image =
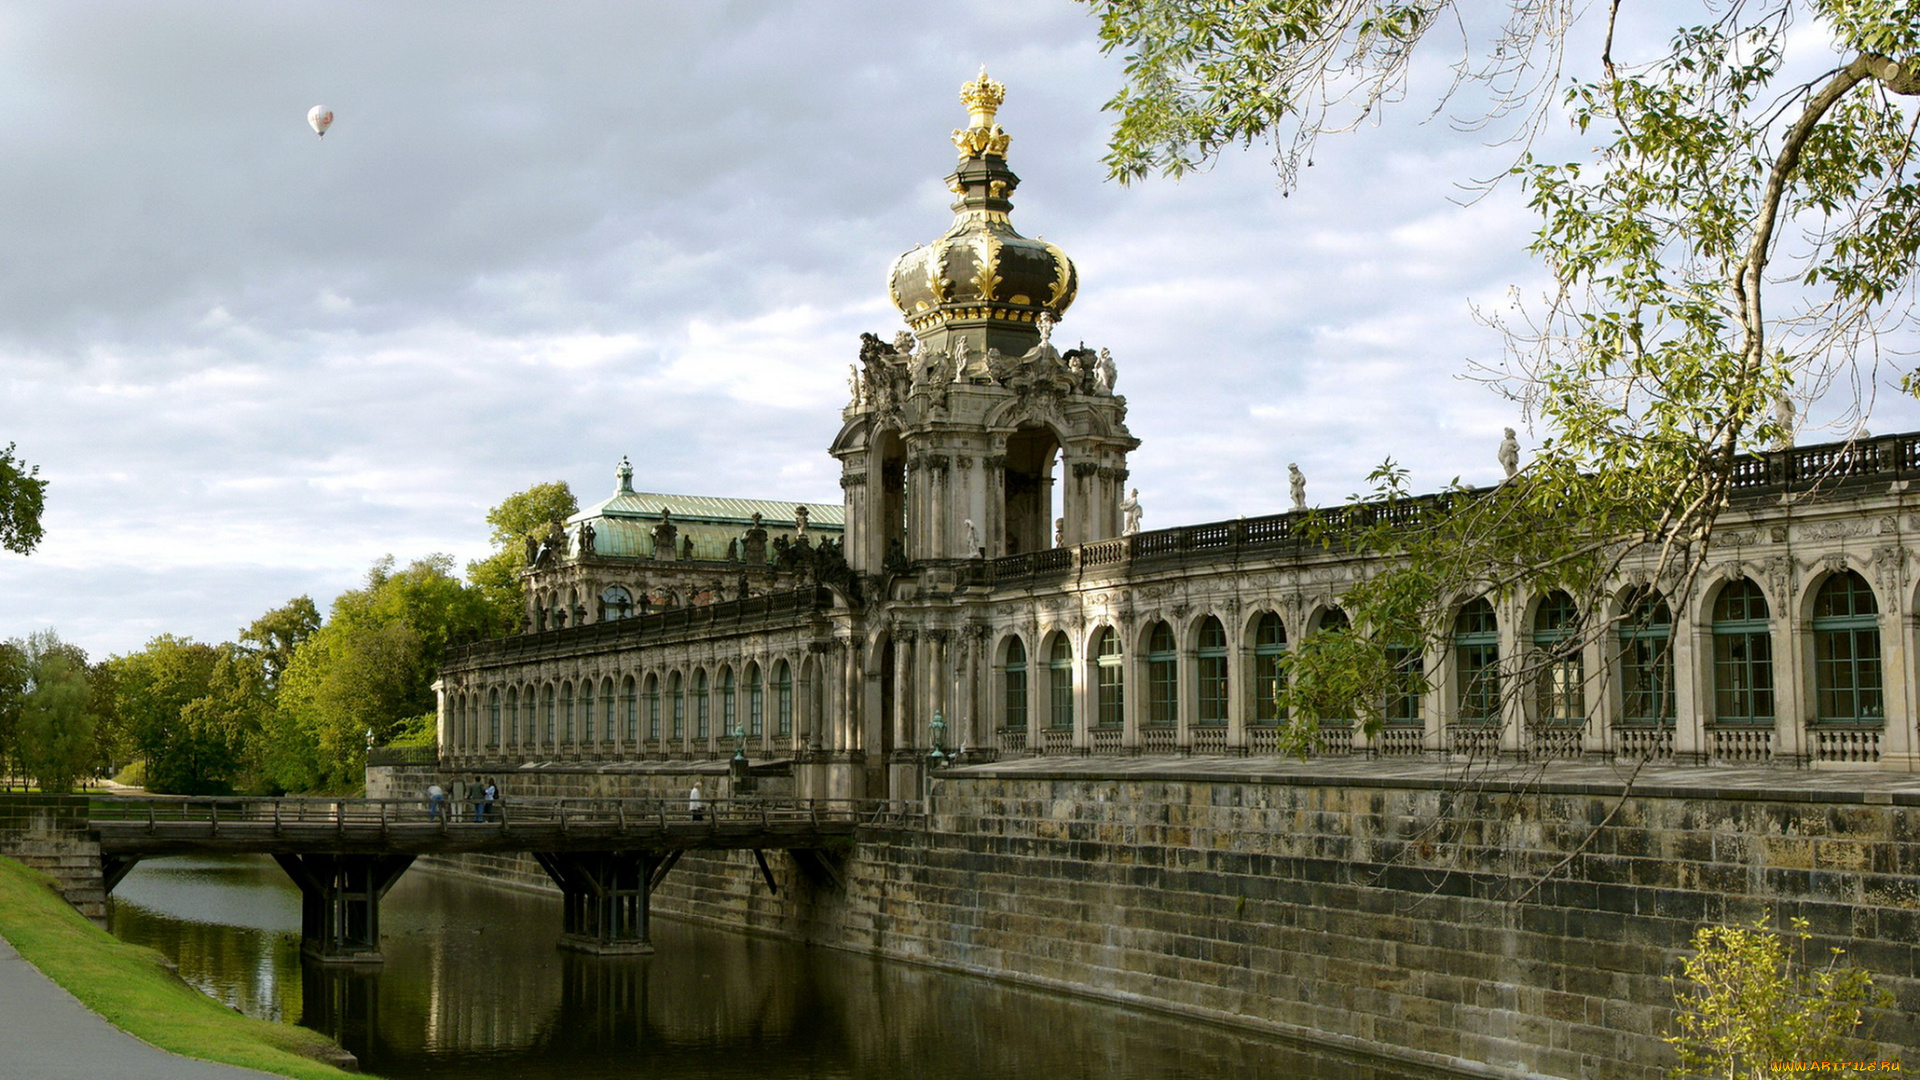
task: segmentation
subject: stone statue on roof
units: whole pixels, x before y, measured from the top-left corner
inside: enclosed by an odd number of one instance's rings
[[[964,548],[967,558],[977,557],[981,552],[981,544],[979,531],[972,519],[968,518],[963,521],[963,530]]]
[[[692,536],[688,535],[682,539],[681,556],[682,560],[692,560],[694,557],[694,545]]]
[[[1307,509],[1306,494],[1306,484],[1304,476],[1297,464],[1291,463],[1288,466],[1293,511],[1303,511]]]
[[[795,531],[796,537],[805,537],[808,531],[809,517],[809,512],[806,506],[800,505],[795,507]]]
[[[577,531],[577,553],[582,556],[594,555],[597,535],[593,525],[590,521],[583,521]]]
[[[1117,380],[1117,368],[1109,350],[1103,347],[1099,350],[1098,359],[1094,366],[1094,384],[1096,392],[1103,395],[1111,395]]]
[[[653,543],[652,558],[659,560],[672,560],[675,556],[678,531],[671,518],[670,510],[663,506],[660,513],[660,522],[650,530]]]
[[[1519,448],[1516,437],[1515,429],[1507,426],[1504,430],[1504,437],[1498,448],[1498,459],[1506,477],[1511,478],[1518,472]]]
[[[1123,519],[1123,535],[1132,535],[1141,531],[1142,509],[1138,499],[1139,493],[1137,487],[1132,489],[1122,503],[1121,508]]]
[[[753,565],[765,565],[767,557],[768,534],[762,523],[762,515],[758,512],[754,512],[751,517],[751,525],[745,534],[742,545],[742,557],[744,562]]]

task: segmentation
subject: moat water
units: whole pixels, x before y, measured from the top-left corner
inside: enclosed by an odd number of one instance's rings
[[[1249,1032],[787,942],[656,920],[654,956],[617,959],[589,958],[556,949],[561,919],[558,897],[510,891],[417,869],[404,876],[382,904],[384,965],[373,971],[342,971],[302,961],[298,951],[300,895],[270,858],[162,858],[141,864],[115,889],[111,929],[123,939],[154,947],[176,961],[185,980],[248,1015],[305,1024],[335,1037],[372,1073],[395,1080],[447,1077],[492,1080],[684,1080],[838,1078],[850,1080],[1156,1080],[1160,1078],[1297,1077],[1312,1080],[1409,1080],[1418,1075],[1386,1064],[1327,1056]]]

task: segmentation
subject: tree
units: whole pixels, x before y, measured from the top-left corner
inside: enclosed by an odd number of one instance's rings
[[[578,511],[578,502],[565,481],[537,484],[505,498],[486,515],[496,553],[486,558],[468,563],[467,579],[485,595],[496,617],[489,636],[499,636],[516,631],[525,615],[525,597],[520,574],[526,567],[526,543],[546,536],[553,522],[563,522]]]
[[[1824,965],[1810,965],[1805,952],[1810,935],[1806,919],[1792,920],[1796,950],[1762,919],[1750,927],[1710,926],[1699,928],[1693,939],[1693,954],[1683,959],[1681,977],[1674,978],[1678,1033],[1663,1039],[1677,1050],[1681,1065],[1672,1071],[1675,1078],[1718,1077],[1734,1080],[1774,1076],[1777,1063],[1849,1060],[1857,1057],[1851,1044],[1867,1006],[1892,1007],[1893,995],[1875,990],[1869,973],[1841,963],[1844,951],[1834,948]]]
[[[18,758],[23,771],[33,776],[43,792],[54,794],[71,793],[76,780],[86,776],[95,756],[90,690],[86,676],[86,656],[76,647],[62,642],[52,630],[37,632],[14,644],[24,661],[27,678],[24,694],[20,696],[17,728]]]
[[[436,711],[431,685],[448,644],[485,635],[497,615],[482,589],[465,587],[452,573],[452,558],[436,554],[395,572],[391,558],[381,560],[369,572],[365,588],[345,592],[334,601],[328,623],[298,646],[279,683],[279,696],[270,720],[268,773],[276,785],[290,789],[351,787],[360,781],[368,744],[384,745],[417,717]]]
[[[298,646],[312,636],[320,628],[321,620],[317,609],[310,597],[301,595],[255,620],[241,635],[240,640],[254,649],[263,662],[267,684],[276,686]]]
[[[1630,561],[1684,587],[1727,500],[1736,456],[1772,449],[1791,438],[1795,409],[1847,375],[1871,383],[1881,334],[1909,323],[1920,231],[1913,95],[1920,94],[1920,9],[1910,0],[1776,0],[1701,9],[1698,24],[1677,26],[1664,53],[1635,63],[1614,55],[1621,5],[1609,6],[1599,52],[1583,74],[1566,75],[1568,30],[1579,9],[1564,0],[1510,0],[1494,28],[1475,38],[1487,12],[1444,0],[1087,0],[1101,20],[1102,48],[1126,52],[1126,84],[1107,106],[1119,114],[1106,162],[1119,181],[1192,172],[1235,145],[1271,139],[1282,184],[1294,184],[1320,136],[1348,129],[1404,94],[1410,65],[1436,27],[1466,42],[1442,106],[1470,89],[1483,104],[1465,126],[1516,118],[1523,146],[1560,102],[1575,129],[1602,142],[1590,161],[1537,161],[1523,149],[1511,170],[1541,218],[1530,247],[1556,280],[1552,293],[1513,316],[1488,317],[1508,343],[1493,380],[1546,429],[1545,445],[1519,478],[1487,493],[1453,492],[1396,515],[1330,514],[1324,529],[1386,558],[1391,567],[1342,599],[1369,657],[1332,637],[1295,655],[1298,695],[1367,683],[1332,669],[1388,671],[1388,650],[1449,646],[1451,621],[1462,600],[1523,589],[1565,588],[1583,602],[1570,640],[1588,640],[1616,629],[1602,594]],[[1405,501],[1404,474],[1389,462],[1375,476],[1377,502]],[[1327,708],[1378,722],[1373,690]],[[1297,713],[1310,722],[1317,706],[1302,696]],[[1504,678],[1513,693],[1531,680]],[[1821,34],[1794,32],[1811,19]]]
[[[19,734],[20,706],[26,692],[29,678],[25,654],[16,641],[0,641],[0,790],[4,790],[21,771],[19,763]]]
[[[0,547],[25,555],[39,543],[43,535],[41,519],[44,508],[44,492],[48,482],[38,478],[39,466],[28,466],[14,455],[15,444],[11,443],[0,453]]]
[[[238,758],[232,732],[210,722],[204,711],[191,708],[208,694],[223,648],[165,634],[151,640],[141,651],[112,659],[110,665],[116,689],[117,709],[135,751],[145,759],[148,789],[170,794],[222,794],[231,792]]]

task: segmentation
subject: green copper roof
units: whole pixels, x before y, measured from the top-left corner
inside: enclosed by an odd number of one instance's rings
[[[725,559],[730,543],[743,538],[757,511],[770,538],[795,533],[797,525],[795,507],[805,505],[808,515],[808,531],[824,538],[837,537],[844,532],[844,509],[842,505],[641,492],[632,489],[632,467],[623,459],[617,473],[621,488],[610,497],[573,515],[568,521],[570,536],[580,522],[593,522],[597,556],[649,558],[653,554],[652,528],[659,523],[663,508],[670,513],[681,541],[692,538],[695,559]]]

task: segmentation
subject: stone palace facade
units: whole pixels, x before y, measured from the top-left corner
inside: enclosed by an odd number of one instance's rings
[[[965,87],[952,226],[894,262],[888,287],[911,332],[864,338],[832,455],[841,463],[842,507],[637,495],[623,462],[619,491],[530,552],[528,633],[451,650],[442,672],[439,748],[451,768],[701,760],[732,755],[792,761],[800,795],[913,797],[930,756],[1256,754],[1274,752],[1276,665],[1291,643],[1344,619],[1340,596],[1368,567],[1365,557],[1301,537],[1302,512],[1140,533],[1128,489],[1126,406],[1107,350],[1055,348],[1049,331],[1075,298],[1078,272],[1060,249],[1013,231],[1006,135],[994,120],[1004,90],[984,77]],[[1555,665],[1552,693],[1490,694],[1502,671],[1553,639],[1572,601],[1560,593],[1462,604],[1453,642],[1422,658],[1432,691],[1388,704],[1382,734],[1327,730],[1326,754],[1574,756],[1913,769],[1919,766],[1914,557],[1920,546],[1920,434],[1774,452],[1739,463],[1735,495],[1689,596],[1628,575],[1615,595],[1640,615]]]

